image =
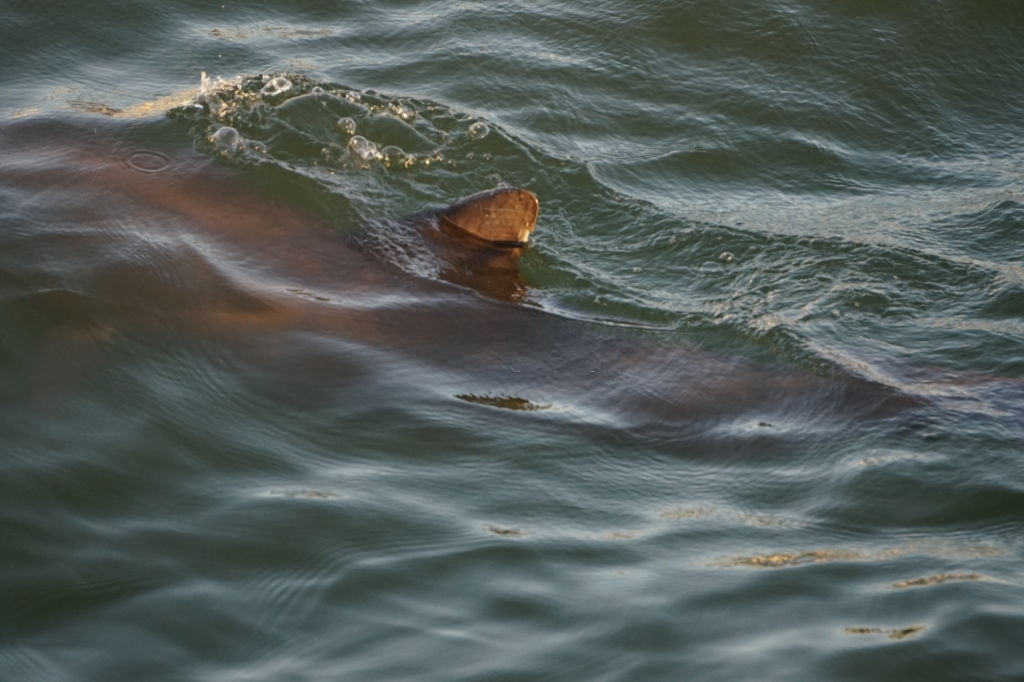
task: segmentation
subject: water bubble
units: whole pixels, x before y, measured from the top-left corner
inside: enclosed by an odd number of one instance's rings
[[[726,251],[720,254],[718,258],[721,262],[730,263],[735,261],[736,257],[733,253]]]
[[[389,166],[403,166],[408,165],[409,157],[403,149],[395,145],[386,145],[380,152],[385,164]]]
[[[469,126],[468,133],[471,140],[478,140],[484,138],[489,134],[490,130],[486,123],[478,121]]]
[[[266,145],[262,142],[258,141],[249,141],[247,145],[248,150],[252,153],[259,155],[264,155],[268,154],[268,149]]]
[[[345,93],[345,98],[349,101],[357,103],[361,101],[362,98],[359,92],[354,90],[350,90]]]
[[[311,89],[310,93],[317,99],[321,99],[326,96],[326,91],[320,86],[316,86]]]
[[[356,130],[356,123],[354,119],[350,117],[341,117],[336,122],[336,128],[341,132],[350,136],[354,134]]]
[[[377,145],[371,141],[361,136],[357,135],[351,138],[348,143],[348,148],[351,153],[363,161],[370,161],[381,158],[381,153]]]
[[[291,91],[293,87],[292,81],[282,76],[277,76],[266,83],[260,91],[261,96],[267,98],[276,97],[287,93]]]
[[[220,128],[209,137],[209,141],[214,145],[218,153],[227,156],[235,156],[246,148],[245,142],[237,130],[229,126],[225,126]]]
[[[410,121],[414,119],[416,115],[416,111],[403,102],[393,102],[389,107],[392,113],[405,121]]]

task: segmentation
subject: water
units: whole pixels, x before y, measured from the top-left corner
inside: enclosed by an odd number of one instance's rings
[[[1004,680],[1024,678],[1021,516],[1024,511],[1024,236],[1024,10],[1019,3],[673,3],[294,3],[263,6],[169,2],[47,7],[8,1],[1,18],[0,176],[0,531],[0,680],[638,679]],[[541,197],[539,228],[520,265],[527,289],[500,287],[448,267],[397,219],[499,184],[527,186]]]

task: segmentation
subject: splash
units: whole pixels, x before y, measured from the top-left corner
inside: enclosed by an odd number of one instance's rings
[[[283,76],[277,76],[269,80],[260,91],[260,95],[266,99],[281,99],[287,96],[293,89],[293,84],[289,79]]]
[[[515,152],[517,145],[497,133],[489,123],[432,102],[317,82],[300,74],[289,73],[224,79],[203,74],[194,100],[171,111],[170,116],[191,122],[197,145],[217,154],[240,161],[277,162],[290,168],[325,169],[332,171],[404,171],[442,167],[451,171],[474,165],[478,177],[481,164],[494,160],[494,148]],[[490,182],[497,185],[503,180],[497,177]],[[478,189],[479,179],[472,188]]]

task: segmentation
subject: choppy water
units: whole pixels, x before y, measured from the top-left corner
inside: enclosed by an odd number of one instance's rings
[[[1017,2],[854,4],[609,2],[303,3],[259,7],[196,3],[6,4],[0,16],[0,435],[0,680],[553,680],[1007,680],[1024,678],[1024,417],[1024,6]],[[474,290],[472,277],[455,280],[399,218],[499,184],[524,185],[541,197],[541,221],[521,264],[527,291]]]

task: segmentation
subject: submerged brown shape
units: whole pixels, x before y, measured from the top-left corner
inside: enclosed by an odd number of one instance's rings
[[[482,192],[466,197],[444,209],[440,214],[442,229],[470,235],[496,245],[517,247],[526,245],[534,228],[539,209],[538,199],[533,193],[521,188],[507,187]]]
[[[95,115],[11,120],[0,125],[0,185],[20,202],[12,214],[24,224],[0,232],[0,249],[17,255],[5,260],[0,299],[31,319],[47,319],[29,375],[33,398],[44,402],[80,377],[122,338],[157,338],[224,348],[253,378],[297,400],[331,401],[352,393],[338,388],[364,379],[401,382],[412,395],[444,396],[523,415],[550,408],[562,420],[600,423],[667,443],[728,433],[742,449],[797,431],[787,424],[812,405],[814,428],[843,429],[852,418],[885,415],[909,406],[900,392],[839,372],[820,375],[690,346],[678,341],[609,330],[606,324],[564,316],[531,303],[518,263],[538,215],[537,197],[517,187],[492,190],[405,219],[373,222],[362,228],[335,225],[333,219],[356,211],[324,214],[272,166],[253,170],[229,166],[169,138],[163,126],[130,125]],[[840,558],[823,551],[732,560],[729,565],[784,566]],[[777,424],[754,443],[745,424]],[[448,284],[473,291],[467,297]]]

